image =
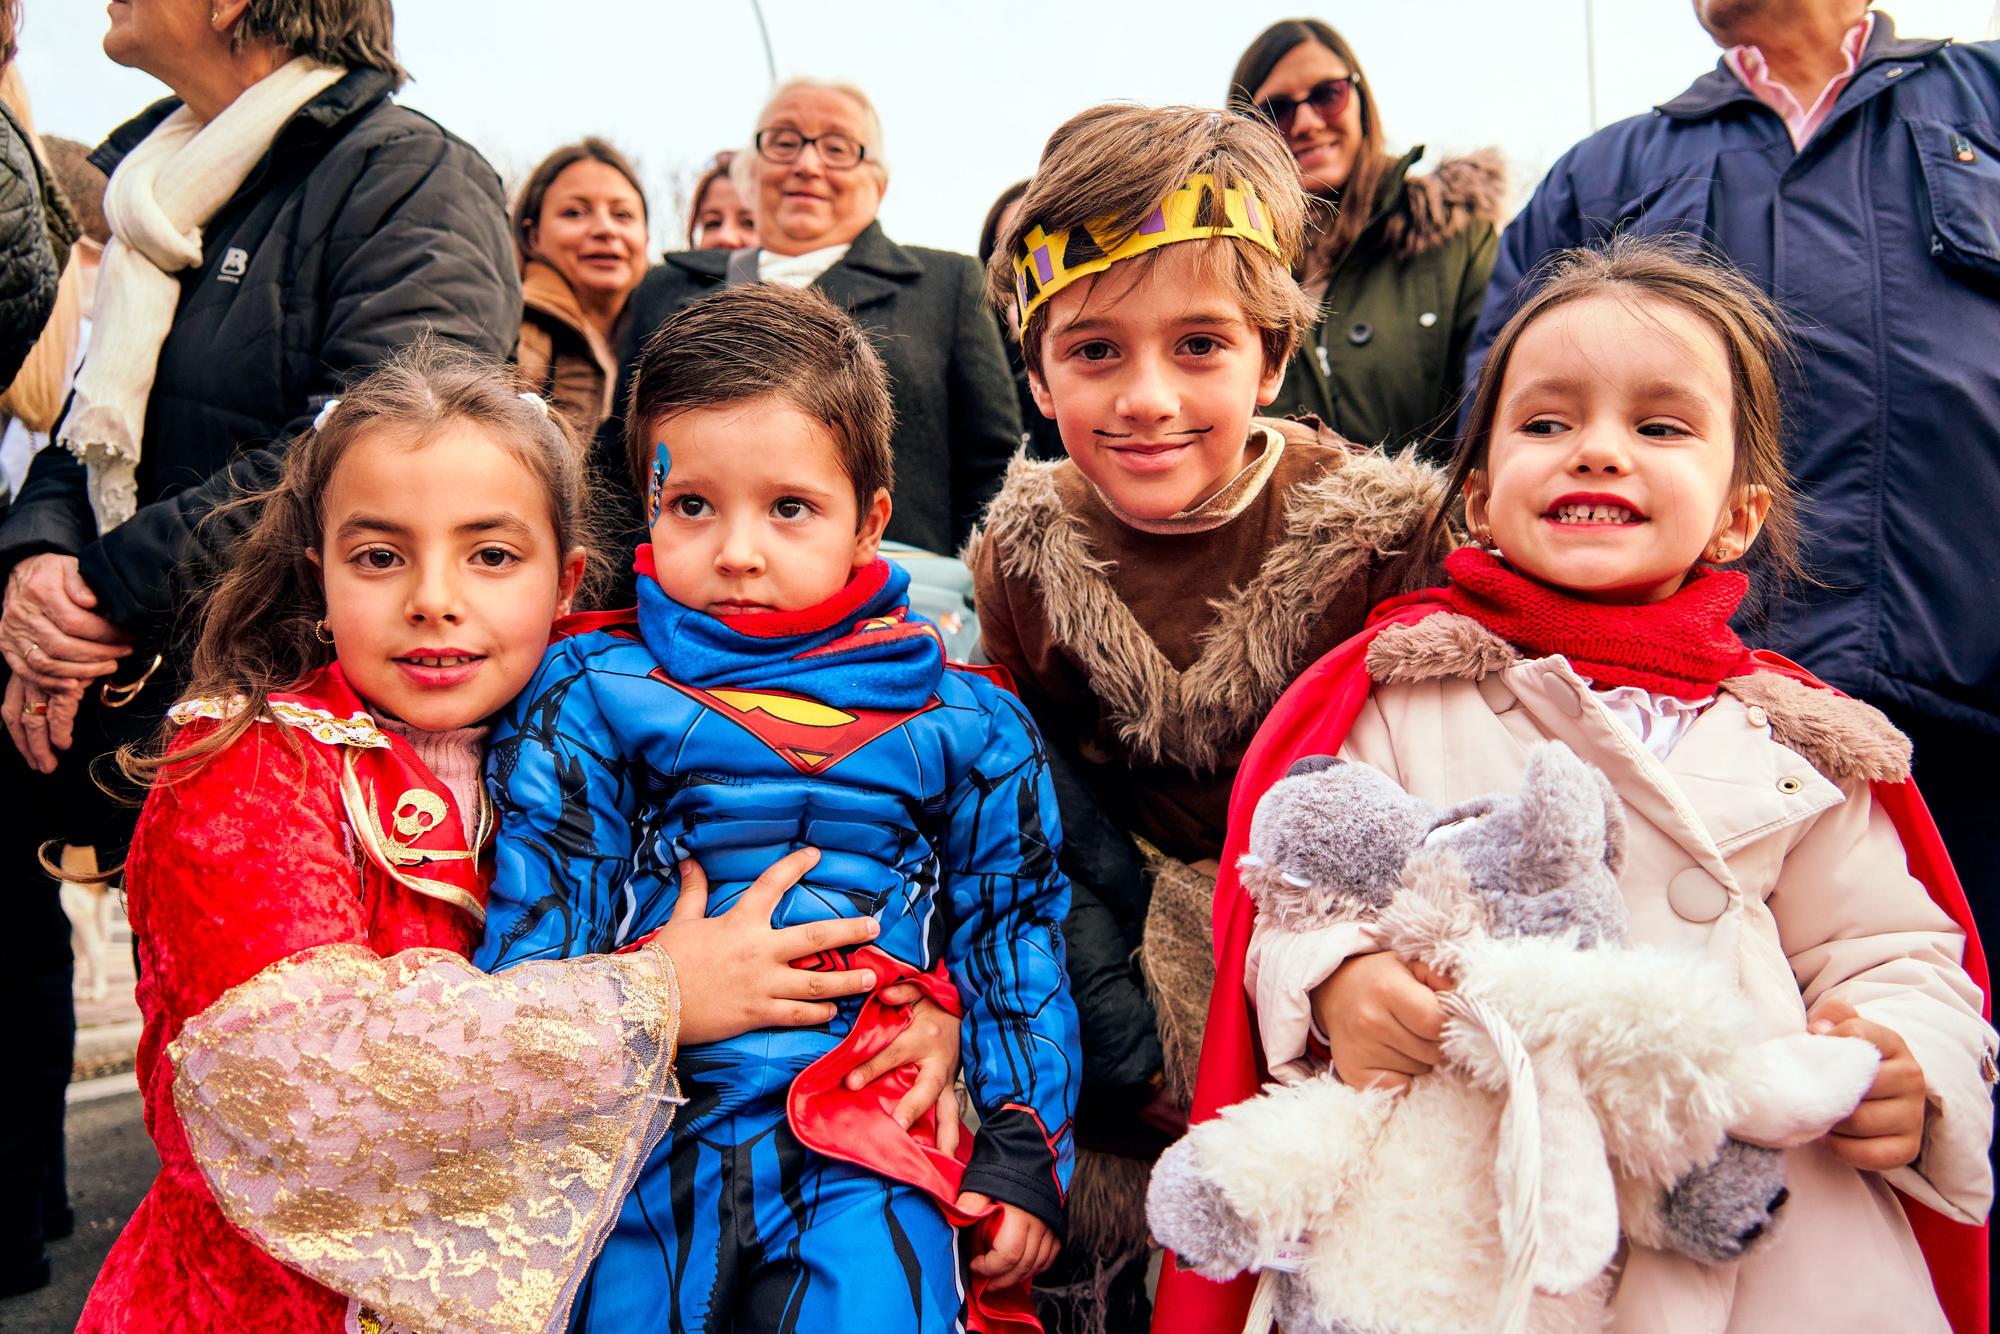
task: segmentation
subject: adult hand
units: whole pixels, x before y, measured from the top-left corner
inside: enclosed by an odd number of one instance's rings
[[[55,771],[60,752],[69,748],[82,688],[81,682],[73,682],[65,689],[47,691],[18,674],[9,677],[0,711],[0,718],[15,746],[32,769],[45,774]]]
[[[955,1152],[959,1136],[955,1086],[959,1065],[961,1021],[909,984],[898,984],[884,990],[880,999],[891,1005],[911,1004],[909,1025],[880,1052],[847,1075],[845,1084],[854,1091],[890,1072],[909,1065],[917,1067],[914,1083],[892,1112],[897,1122],[907,1130],[928,1107],[938,1109],[937,1146],[949,1154]]]
[[[116,672],[119,661],[131,653],[130,636],[94,611],[98,600],[81,576],[76,557],[45,552],[22,560],[9,574],[0,619],[0,652],[14,674],[50,692]]]
[[[1042,1272],[1052,1263],[1060,1249],[1060,1244],[1046,1224],[1031,1214],[1012,1205],[1001,1203],[1002,1218],[989,1247],[973,1257],[968,1265],[971,1271],[991,1278],[995,1288],[1006,1288],[1027,1280]],[[991,1199],[980,1192],[962,1192],[956,1205],[966,1213],[979,1214],[991,1206]]]
[[[1808,1029],[1815,1034],[1862,1038],[1876,1046],[1882,1057],[1874,1082],[1853,1114],[1830,1130],[1826,1143],[1835,1156],[1856,1169],[1884,1172],[1913,1163],[1921,1150],[1926,1108],[1926,1079],[1904,1040],[1892,1029],[1861,1019],[1851,1006],[1839,1000],[1823,999],[1808,1013]]]
[[[879,933],[873,918],[836,919],[774,929],[770,922],[779,900],[819,860],[818,850],[807,848],[786,855],[757,878],[726,913],[707,917],[708,884],[700,866],[691,860],[680,862],[680,893],[672,916],[649,943],[669,953],[679,977],[682,1008],[679,1042],[685,1046],[717,1041],[765,1027],[812,1026],[830,1022],[837,1013],[834,999],[868,992],[876,985],[873,970],[815,971],[792,968],[792,960],[866,944]]]
[[[1349,1087],[1403,1089],[1414,1076],[1429,1072],[1441,1058],[1440,1044],[1445,1016],[1433,986],[1442,979],[1418,976],[1400,957],[1387,951],[1351,957],[1311,994],[1313,1015],[1327,1039],[1335,1071]]]

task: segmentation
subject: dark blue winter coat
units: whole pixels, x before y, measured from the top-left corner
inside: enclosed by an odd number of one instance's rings
[[[1796,588],[1754,640],[1796,659],[1853,695],[2000,734],[2000,44],[1900,39],[1879,12],[1856,74],[1815,136],[1796,153],[1784,123],[1721,63],[1673,101],[1586,138],[1555,164],[1525,209],[1506,230],[1467,368],[1472,375],[1519,300],[1523,278],[1551,251],[1601,240],[1616,230],[1700,235],[1740,266],[1791,316],[1803,363],[1785,398],[1787,459],[1810,508],[1805,515],[1806,556],[1821,587]]]

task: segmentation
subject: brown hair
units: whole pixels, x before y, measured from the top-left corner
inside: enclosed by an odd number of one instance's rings
[[[978,245],[977,256],[982,266],[988,266],[998,246],[998,231],[1000,222],[1008,207],[1024,195],[1030,182],[1024,179],[1009,186],[997,197],[989,209],[982,224]]]
[[[691,193],[686,228],[687,245],[694,246],[700,244],[697,232],[699,217],[703,207],[705,196],[712,185],[718,180],[730,178],[732,165],[736,155],[735,150],[725,150],[717,153],[696,180]]]
[[[559,147],[542,160],[527,179],[518,196],[512,219],[518,261],[524,266],[530,258],[528,237],[531,229],[539,224],[547,193],[561,173],[578,162],[591,161],[610,167],[626,179],[638,196],[642,215],[648,212],[646,196],[632,163],[608,141],[595,136],[586,136],[582,140]]]
[[[1360,99],[1361,134],[1347,182],[1334,198],[1311,197],[1309,211],[1309,250],[1298,270],[1303,280],[1325,273],[1355,243],[1374,215],[1382,185],[1395,160],[1387,151],[1382,122],[1355,52],[1332,26],[1316,19],[1299,18],[1277,21],[1258,36],[1242,54],[1231,77],[1226,104],[1234,110],[1261,118],[1252,97],[1284,56],[1304,42],[1314,42],[1335,54],[1354,78],[1354,96]]]
[[[4,71],[13,61],[17,53],[17,40],[19,24],[19,11],[15,0],[0,0],[0,71]]]
[[[887,373],[877,352],[853,318],[816,291],[766,283],[733,286],[696,302],[664,322],[641,349],[631,384],[626,450],[634,483],[643,494],[648,486],[654,435],[664,422],[683,412],[774,396],[824,426],[836,441],[840,465],[854,487],[859,514],[864,516],[876,492],[894,487],[890,439],[894,416]]]
[[[1765,487],[1772,499],[1757,545],[1761,564],[1781,582],[1806,578],[1799,547],[1798,503],[1783,457],[1780,377],[1798,363],[1779,308],[1722,256],[1688,251],[1688,238],[1618,235],[1602,246],[1556,251],[1531,277],[1535,289],[1499,332],[1488,351],[1451,466],[1448,495],[1461,495],[1474,474],[1485,468],[1508,364],[1522,334],[1537,319],[1570,303],[1599,296],[1658,301],[1685,311],[1717,331],[1727,348],[1732,380],[1733,485]]]
[[[395,58],[393,0],[249,0],[231,35],[232,49],[239,50],[253,40],[262,40],[295,56],[306,56],[328,65],[379,70],[390,74],[398,88],[410,77]]]
[[[47,136],[42,141],[50,172],[56,179],[76,216],[83,235],[101,245],[107,245],[112,235],[102,205],[109,178],[101,170],[89,162],[90,147],[77,141],[57,136]]]
[[[291,443],[275,486],[222,506],[206,521],[248,530],[234,547],[231,564],[210,593],[203,609],[186,698],[244,699],[246,705],[206,736],[170,754],[143,755],[131,746],[120,752],[120,768],[140,783],[181,781],[256,723],[271,693],[284,690],[335,660],[335,651],[314,633],[326,607],[319,572],[309,555],[323,547],[323,501],[335,471],[349,449],[366,434],[391,431],[414,449],[430,442],[455,423],[474,425],[519,457],[545,489],[559,554],[590,545],[586,480],[582,452],[560,414],[532,404],[518,391],[508,368],[426,336],[398,352],[348,391],[321,424]]]
[[[1302,238],[1304,203],[1292,158],[1269,124],[1261,119],[1192,106],[1147,107],[1107,103],[1077,114],[1057,129],[1047,143],[1014,224],[999,235],[987,267],[987,295],[998,310],[1011,312],[1016,296],[1014,262],[1029,231],[1038,225],[1050,233],[1086,227],[1108,250],[1128,239],[1155,208],[1196,173],[1208,173],[1228,187],[1248,187],[1257,195],[1284,256],[1279,258],[1253,243],[1224,237],[1159,247],[1112,269],[1139,275],[1165,251],[1197,247],[1216,278],[1228,284],[1242,302],[1249,322],[1261,331],[1267,366],[1284,365],[1317,313],[1292,276]],[[1047,304],[1032,315],[1020,340],[1027,365],[1039,375]]]

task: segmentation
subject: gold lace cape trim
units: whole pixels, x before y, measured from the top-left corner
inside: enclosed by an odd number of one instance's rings
[[[323,744],[386,749],[391,748],[388,736],[378,728],[367,713],[358,711],[344,720],[327,710],[283,700],[266,700],[263,719],[298,728]],[[235,695],[225,700],[213,697],[200,697],[182,701],[169,708],[168,717],[178,727],[198,719],[224,721],[240,714],[249,702],[243,695]]]
[[[643,1164],[668,1130],[681,1099],[674,1073],[680,1015],[677,975],[664,950],[532,963],[489,975],[449,950],[413,949],[386,958],[351,942],[312,948],[273,964],[189,1020],[167,1051],[175,1071],[174,1098],[188,1146],[225,1217],[272,1256],[400,1327],[493,1334],[558,1334]]]

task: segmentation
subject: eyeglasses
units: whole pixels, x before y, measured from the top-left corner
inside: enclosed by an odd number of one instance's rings
[[[860,164],[866,156],[866,146],[846,135],[833,133],[817,136],[806,136],[791,128],[774,128],[759,131],[754,138],[754,146],[760,157],[777,164],[788,164],[796,161],[807,146],[815,146],[823,164],[829,169],[840,170],[850,169]]]
[[[1358,75],[1350,75],[1342,78],[1325,80],[1313,86],[1302,99],[1282,95],[1272,95],[1257,103],[1254,108],[1282,133],[1288,135],[1292,132],[1298,108],[1302,105],[1310,105],[1318,118],[1329,125],[1343,113],[1360,79]]]

